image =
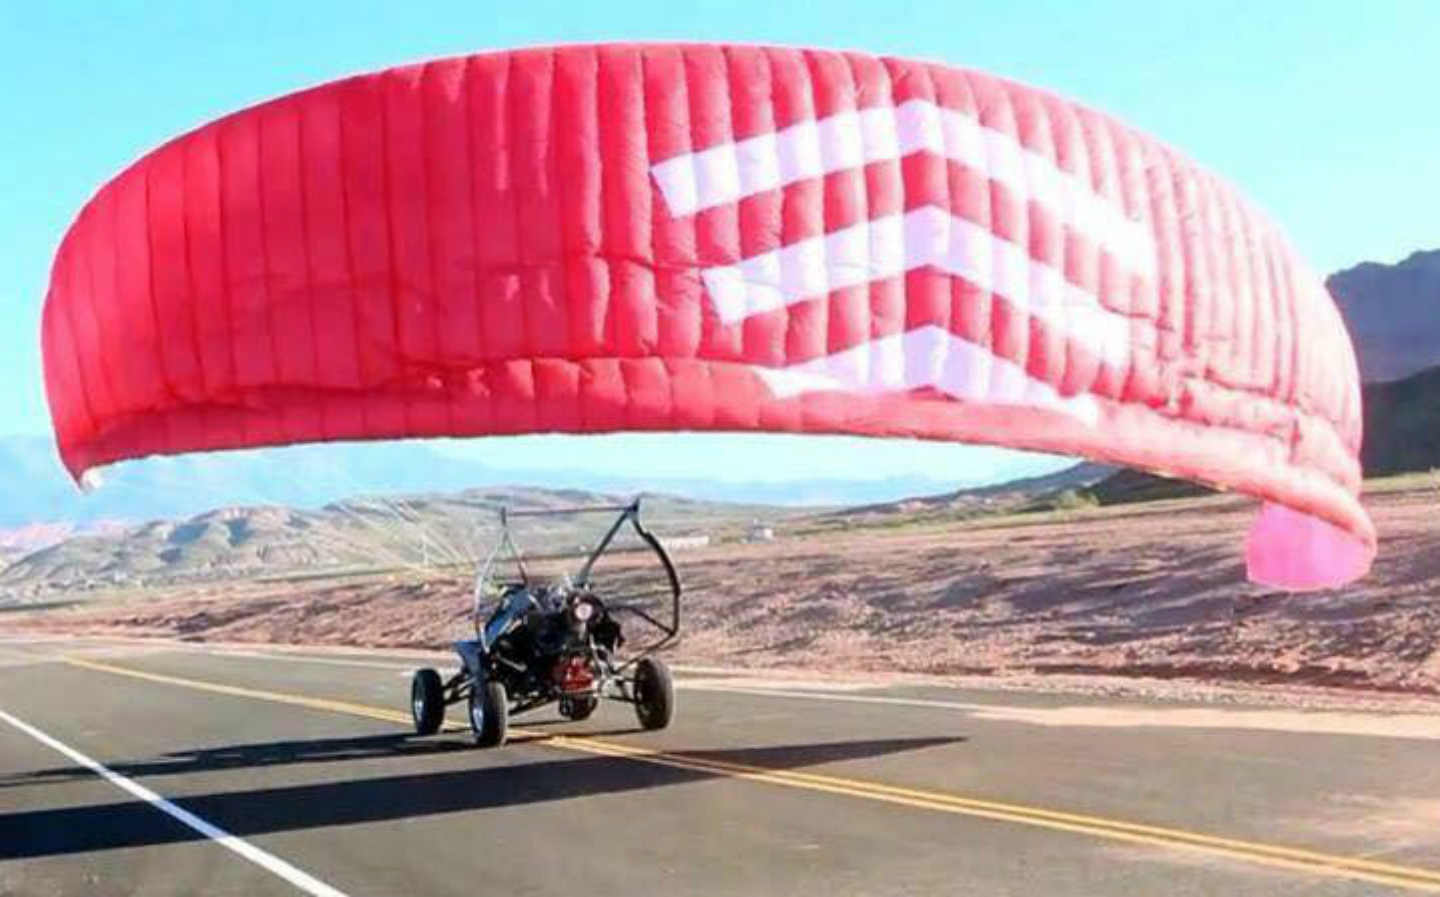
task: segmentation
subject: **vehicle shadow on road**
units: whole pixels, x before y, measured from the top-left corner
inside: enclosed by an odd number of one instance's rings
[[[545,803],[592,796],[637,792],[724,777],[722,773],[658,765],[619,757],[586,756],[465,769],[204,794],[176,799],[175,803],[235,835],[244,836],[396,820]],[[0,861],[193,841],[204,837],[142,801],[112,803],[0,814]],[[462,739],[416,742],[398,734],[302,742],[285,742],[192,752],[187,769],[172,768],[170,772],[218,770],[296,762],[351,759],[409,750],[411,756],[469,750]],[[697,751],[665,751],[667,758],[716,761],[775,770],[791,770],[828,763],[868,759],[964,742],[963,736],[864,740]],[[158,768],[130,763],[133,775],[162,774]],[[478,754],[488,761],[516,759],[517,753]]]
[[[365,760],[406,759],[474,750],[468,736],[455,734],[434,739],[422,738],[401,732],[351,737],[276,741],[231,745],[171,752],[146,760],[109,763],[108,769],[129,777],[175,775],[241,769]],[[0,789],[91,779],[94,775],[84,768],[68,765],[42,769],[0,777]],[[571,720],[524,721],[519,740],[542,741],[551,736],[544,728],[553,725],[575,725]],[[611,728],[558,732],[552,734],[584,738],[623,736],[643,731],[637,728]],[[523,730],[533,730],[535,736],[527,738]]]
[[[231,745],[171,752],[151,759],[108,764],[111,770],[129,777],[170,775],[290,765],[391,758],[410,758],[468,750],[468,743],[458,738],[419,739],[406,733],[387,733],[352,737],[278,741]],[[0,778],[0,789],[93,778],[93,773],[72,765],[42,769]]]

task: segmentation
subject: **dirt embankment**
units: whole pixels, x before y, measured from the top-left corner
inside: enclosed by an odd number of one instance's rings
[[[1363,583],[1341,591],[1289,596],[1245,584],[1236,546],[1254,510],[1251,502],[1221,497],[1112,509],[1060,518],[1017,518],[985,525],[893,525],[786,537],[768,544],[721,546],[676,557],[687,587],[682,640],[673,656],[691,663],[821,670],[932,673],[1095,673],[1289,683],[1440,693],[1440,491],[1424,482],[1371,495],[1368,502],[1385,541],[1374,571]],[[6,615],[6,627],[36,632],[155,635],[207,640],[411,647],[440,645],[466,633],[469,607],[468,583],[454,577],[429,580],[242,585],[131,602]]]

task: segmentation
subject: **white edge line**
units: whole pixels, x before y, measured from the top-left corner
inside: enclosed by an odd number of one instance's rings
[[[300,654],[273,654],[257,651],[244,651],[242,652],[206,652],[207,656],[271,661],[276,660],[286,662],[373,669],[412,671],[431,658],[416,658],[416,662],[408,664],[380,661],[372,661],[340,658],[318,657]],[[454,655],[444,655],[448,658]]]
[[[707,679],[680,680],[675,683],[677,688],[696,691],[707,691],[751,696],[774,697],[835,702],[886,705],[974,712],[994,709],[993,705],[879,695],[861,695],[842,693],[824,693],[765,687],[752,688],[720,685],[709,685]]]
[[[1252,733],[1271,733],[1289,736],[1324,735],[1369,739],[1440,740],[1440,736],[1409,727],[1395,729],[1395,718],[1434,717],[1430,714],[1285,708],[1165,707],[1158,710],[1131,703],[1112,707],[1122,713],[1144,712],[1151,714],[1151,722],[1044,722],[1040,716],[1084,709],[1086,705],[1069,705],[1051,708],[995,704],[987,704],[892,696],[821,692],[765,687],[708,685],[702,680],[676,681],[676,689],[750,696],[958,711],[982,721],[1037,726],[1059,726],[1079,728],[1131,730],[1145,728],[1175,731],[1230,731]],[[1371,731],[1358,726],[1323,722],[1339,718],[1367,718],[1390,726],[1392,731]],[[1279,715],[1311,716],[1317,721],[1309,727],[1265,721]],[[1229,714],[1230,718],[1216,721],[1197,721],[1176,717],[1192,712]]]
[[[0,709],[0,719],[80,766],[88,769],[118,788],[145,802],[202,835],[309,894],[319,897],[346,897],[345,893],[319,880],[281,859],[218,827],[128,778],[113,771],[96,761],[8,713]]]

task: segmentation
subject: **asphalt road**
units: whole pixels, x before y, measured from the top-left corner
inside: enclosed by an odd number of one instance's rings
[[[582,725],[539,714],[502,750],[476,751],[460,731],[421,739],[408,736],[406,658],[227,651],[155,646],[0,642],[0,894],[188,894],[825,895],[1343,895],[1440,891],[1440,720],[1196,707],[970,689],[842,688],[822,682],[767,683],[696,672],[682,677],[679,716],[665,733],[638,733],[630,707],[610,704]]]

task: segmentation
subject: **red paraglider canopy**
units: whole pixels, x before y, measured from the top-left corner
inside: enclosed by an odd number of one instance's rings
[[[45,372],[59,450],[72,474],[135,456],[322,440],[628,430],[720,430],[863,434],[979,442],[1080,455],[1201,480],[1267,500],[1248,549],[1251,577],[1295,589],[1341,584],[1364,573],[1374,552],[1375,532],[1359,502],[1360,395],[1353,348],[1331,299],[1274,226],[1223,183],[1157,142],[1089,109],[1032,88],[942,65],[827,51],[703,45],[602,45],[490,53],[399,68],[322,85],[229,116],[163,145],[102,188],[63,239],[44,314]]]

